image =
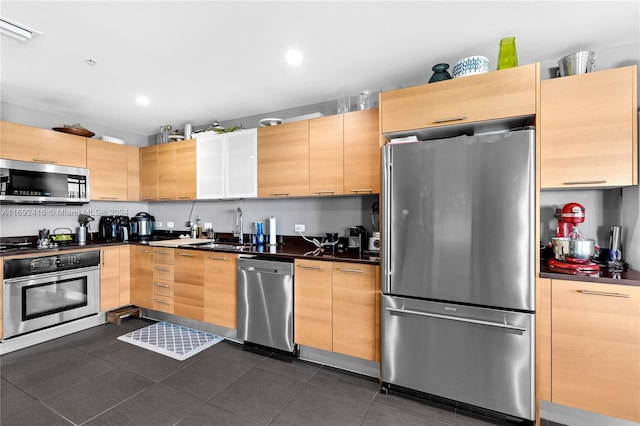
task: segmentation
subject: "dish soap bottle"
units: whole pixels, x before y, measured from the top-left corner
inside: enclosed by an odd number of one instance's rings
[[[499,52],[498,65],[497,69],[500,70],[519,66],[518,64],[515,42],[515,37],[509,37],[507,38],[503,38],[500,42],[500,48]]]
[[[192,238],[199,238],[201,237],[202,229],[201,221],[198,217],[192,227],[191,233]]]
[[[260,246],[264,244],[263,224],[261,221],[257,222],[256,223],[256,234],[255,241],[256,245]]]

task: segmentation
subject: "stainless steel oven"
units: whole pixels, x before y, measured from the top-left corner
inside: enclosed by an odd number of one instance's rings
[[[97,314],[100,310],[100,263],[99,250],[74,253],[65,253],[47,256],[4,260],[3,293],[3,319],[5,339]]]

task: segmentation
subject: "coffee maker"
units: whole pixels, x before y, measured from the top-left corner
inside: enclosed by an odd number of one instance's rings
[[[367,229],[360,225],[361,226],[353,226],[349,228],[348,247],[348,251],[354,251],[361,252],[367,248],[368,244],[368,234]]]

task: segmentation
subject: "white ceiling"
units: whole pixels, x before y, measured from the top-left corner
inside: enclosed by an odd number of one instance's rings
[[[0,15],[43,32],[27,43],[1,36],[1,100],[7,103],[75,118],[74,123],[94,122],[144,135],[156,134],[163,123],[180,126],[188,122],[197,125],[243,117],[336,99],[341,91],[354,96],[362,90],[386,90],[427,82],[433,65],[444,61],[452,66],[459,59],[472,55],[486,55],[496,69],[499,39],[515,35],[519,64],[528,64],[582,50],[595,50],[639,43],[639,1],[494,1],[353,1],[349,2],[265,1],[147,1],[143,2],[121,1],[2,1]],[[304,54],[304,62],[298,68],[287,65],[284,59],[287,48],[296,47]],[[144,108],[134,102],[139,94],[149,97],[152,103]],[[84,58],[93,58],[98,64],[90,68]]]

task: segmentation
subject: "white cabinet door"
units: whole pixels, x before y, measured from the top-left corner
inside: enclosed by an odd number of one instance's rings
[[[257,129],[249,129],[226,134],[218,134],[214,132],[207,132],[196,135],[197,177],[197,199],[215,199],[249,197],[257,197]]]
[[[224,198],[225,189],[225,135],[207,132],[209,134],[196,136],[196,158],[197,176],[196,195],[197,199],[217,199]]]
[[[230,133],[226,135],[226,145],[227,149],[226,154],[227,161],[226,178],[226,197],[230,198],[247,197],[257,197],[257,129],[249,129],[247,130]]]

